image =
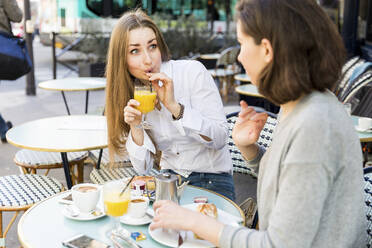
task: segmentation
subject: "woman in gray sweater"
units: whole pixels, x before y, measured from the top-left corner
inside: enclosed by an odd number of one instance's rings
[[[267,99],[281,107],[277,125],[271,146],[265,151],[257,146],[256,142],[267,118],[265,114],[258,114],[244,102],[241,103],[241,111],[233,131],[233,139],[250,165],[258,169],[258,195],[259,230],[224,225],[213,219],[182,208],[170,202],[164,201],[156,202],[154,206],[157,213],[151,226],[152,230],[160,227],[190,230],[219,247],[284,247],[288,248],[327,247],[365,247],[366,234],[363,195],[362,154],[359,141],[352,122],[341,104],[331,92],[339,77],[344,58],[343,44],[335,26],[314,0],[242,0],[237,5],[237,38],[242,47],[238,58],[253,82]]]

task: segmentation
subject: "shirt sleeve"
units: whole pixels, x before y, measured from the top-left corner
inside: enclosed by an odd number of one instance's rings
[[[259,164],[263,156],[266,151],[265,148],[257,144],[256,144],[258,147],[258,151],[256,155],[257,156],[250,160],[248,160],[243,156],[244,159],[247,167],[253,170],[257,173],[258,173],[259,169]]]
[[[321,215],[322,207],[324,203],[328,186],[326,173],[323,166],[306,164],[287,165],[283,173],[278,197],[269,221],[269,226],[267,230],[259,231],[251,229],[225,226],[219,240],[221,248],[253,247],[258,248],[270,248],[279,247],[294,248],[299,247],[308,248],[312,246],[312,241],[317,233]]]
[[[5,0],[7,1],[3,1],[4,5],[4,9],[10,21],[15,22],[21,22],[23,15],[22,11],[19,7],[17,3],[17,1],[13,0]]]
[[[184,71],[185,85],[186,83],[190,96],[190,102],[180,102],[185,106],[183,118],[177,121],[172,121],[182,136],[188,135],[195,139],[209,148],[220,149],[226,145],[228,134],[228,127],[225,115],[223,110],[223,106],[219,92],[211,75],[200,62],[194,61],[190,61],[190,65],[187,66]],[[201,135],[205,136],[211,139],[211,141],[207,141],[200,136]]]
[[[145,130],[144,133],[144,143],[142,146],[138,146],[132,139],[131,130],[128,135],[128,138],[126,142],[126,148],[128,152],[129,157],[134,168],[139,174],[145,175],[149,174],[149,173],[153,166],[154,160],[153,155],[156,151],[155,147],[153,143],[146,132]]]

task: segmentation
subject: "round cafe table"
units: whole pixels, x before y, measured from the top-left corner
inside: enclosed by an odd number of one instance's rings
[[[250,96],[264,98],[264,96],[259,93],[256,86],[252,84],[245,84],[243,85],[237,86],[235,89],[235,91],[239,94]]]
[[[372,142],[372,132],[363,132],[356,130],[359,138],[360,140],[360,142],[366,142],[364,143]],[[358,125],[358,116],[355,116],[353,115],[351,116],[355,127],[356,126]]]
[[[30,208],[21,218],[18,224],[18,234],[19,240],[24,248],[38,248],[63,247],[61,242],[79,234],[84,234],[98,240],[108,244],[113,245],[110,239],[106,236],[106,232],[112,228],[114,222],[110,217],[106,216],[98,219],[86,221],[71,220],[65,217],[62,213],[63,205],[57,201],[69,192],[63,192],[39,203]],[[180,202],[181,205],[192,203],[195,196],[204,196],[208,197],[208,201],[215,204],[217,208],[222,210],[230,214],[238,220],[244,220],[244,214],[240,208],[233,202],[226,198],[213,192],[196,187],[190,186],[186,186]],[[152,239],[148,231],[148,225],[134,226],[122,224],[122,227],[132,232],[140,231],[146,235],[146,240],[136,242],[143,248],[148,248],[167,247]],[[184,243],[186,243],[187,237]]]
[[[66,179],[68,188],[70,189],[72,185],[70,170],[68,165],[67,152],[75,152],[99,149],[107,147],[107,134],[106,117],[104,116],[86,115],[74,115],[70,116],[62,116],[40,119],[28,122],[12,128],[6,133],[7,142],[17,147],[38,151],[51,152],[60,152],[61,154]]]
[[[238,81],[247,83],[251,82],[251,81],[250,77],[246,74],[245,73],[243,74],[236,74],[234,77],[234,79]]]
[[[215,60],[219,59],[221,55],[218,53],[213,53],[211,54],[201,54],[200,57],[202,59],[211,60]]]
[[[67,91],[86,91],[85,112],[86,114],[88,111],[89,91],[94,90],[100,90],[105,89],[106,85],[106,79],[97,77],[79,77],[77,78],[68,78],[58,79],[46,81],[39,83],[39,87],[46,90],[59,91],[61,92],[64,102],[68,115],[70,115],[70,111],[66,100],[64,92]]]

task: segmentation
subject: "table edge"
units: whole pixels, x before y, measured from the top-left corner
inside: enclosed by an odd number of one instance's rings
[[[18,144],[7,138],[7,142],[13,146],[21,148],[35,151],[48,152],[57,152],[61,153],[62,152],[79,152],[92,150],[103,149],[108,147],[108,144],[104,145],[94,146],[84,148],[76,149],[53,149],[34,147],[30,147],[23,145]]]
[[[101,87],[88,88],[90,89],[84,88],[69,89],[53,88],[45,87],[38,85],[38,87],[45,90],[56,91],[64,91],[62,92],[67,91],[65,92],[71,91],[69,92],[76,91],[95,91],[102,90],[106,88],[106,86],[99,86]]]
[[[263,98],[264,98],[264,96],[258,93],[257,94],[253,93],[249,93],[241,90],[238,88],[242,86],[242,85],[235,87],[235,91],[239,94],[243,95],[252,96]]]
[[[52,199],[50,198],[56,197],[67,192],[68,191],[63,191],[59,193],[58,193],[43,200],[37,203],[32,206],[25,212],[24,213],[21,217],[18,223],[17,227],[17,231],[18,239],[22,246],[22,247],[27,248],[31,248],[31,246],[27,245],[26,240],[25,242],[22,238],[23,232],[22,233],[22,228],[20,228],[21,224],[23,223],[24,219],[28,213],[29,212],[35,207],[47,200]]]
[[[248,81],[248,78],[244,78],[240,76],[243,75],[247,75],[245,74],[236,74],[234,77],[235,80],[245,82],[251,82],[250,78]]]

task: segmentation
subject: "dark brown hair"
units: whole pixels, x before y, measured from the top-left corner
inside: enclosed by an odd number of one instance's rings
[[[341,68],[345,60],[345,51],[342,40],[335,25],[317,3],[313,0],[241,0],[236,6],[236,19],[241,22],[242,32],[252,37],[257,45],[265,38],[271,42],[274,55],[271,63],[263,69],[258,80],[258,91],[275,104],[283,104],[290,101],[296,100],[303,95],[308,94],[315,90],[320,91],[333,90],[341,74]]]
[[[113,30],[111,35],[107,58],[106,77],[107,77],[106,96],[106,110],[108,134],[108,142],[111,157],[113,151],[114,153],[119,154],[123,151],[125,141],[130,129],[129,125],[125,123],[123,114],[124,108],[129,100],[133,98],[134,93],[133,78],[129,72],[127,63],[129,32],[135,29],[145,27],[150,28],[154,31],[163,62],[170,60],[170,54],[168,48],[160,31],[156,25],[149,16],[145,14],[142,10],[138,9],[132,11],[126,12],[118,21]]]

